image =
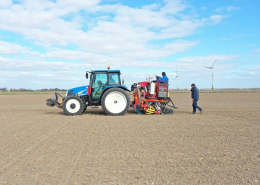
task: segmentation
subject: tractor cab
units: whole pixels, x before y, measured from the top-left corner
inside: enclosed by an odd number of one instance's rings
[[[121,86],[120,71],[118,70],[98,70],[94,71],[88,72],[86,74],[86,78],[88,78],[88,74],[90,73],[90,77],[88,89],[88,94],[93,101],[99,100],[101,96],[106,89],[117,86]]]
[[[121,80],[120,77],[120,70],[109,70],[109,67],[108,70],[97,70],[89,72],[86,73],[87,80],[90,73],[90,78],[89,82],[88,91],[89,98],[91,99],[93,103],[97,102],[98,104],[98,101],[102,95],[104,91],[108,89],[113,87],[122,86]]]

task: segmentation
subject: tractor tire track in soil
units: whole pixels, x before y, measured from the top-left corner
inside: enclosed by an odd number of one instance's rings
[[[67,177],[64,184],[67,185],[67,184],[71,184],[70,182],[72,175],[76,168],[79,163],[80,157],[81,159],[82,154],[84,151],[86,147],[87,143],[84,143],[79,152],[77,153],[79,154],[75,154],[75,156],[73,160],[71,161],[73,161],[73,165],[70,170],[68,174],[67,173]]]

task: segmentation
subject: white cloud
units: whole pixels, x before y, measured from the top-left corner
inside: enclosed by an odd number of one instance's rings
[[[207,56],[195,56],[179,58],[175,60],[167,62],[162,62],[158,60],[130,60],[127,58],[111,58],[99,56],[90,62],[57,62],[52,59],[47,61],[42,58],[37,60],[33,59],[29,60],[15,59],[0,57],[1,74],[6,74],[1,76],[2,85],[9,87],[17,87],[33,88],[33,89],[46,87],[51,88],[49,87],[69,88],[82,85],[87,83],[84,74],[84,70],[99,69],[103,69],[109,64],[114,70],[117,66],[122,72],[122,76],[125,80],[127,86],[135,82],[141,81],[145,80],[145,76],[150,73],[152,76],[165,70],[171,81],[170,86],[172,89],[175,85],[173,81],[176,68],[178,68],[179,73],[182,84],[187,83],[185,86],[189,85],[190,81],[195,81],[198,79],[205,78],[205,76],[210,77],[210,71],[203,67],[204,66],[211,65],[214,60],[218,57],[218,61],[215,66],[216,78],[231,78],[230,70],[234,69],[235,63],[231,64],[233,60],[239,57],[235,55],[209,55]],[[80,55],[84,60],[85,52],[80,51],[76,52],[64,50],[58,50],[55,52],[48,52],[49,55],[59,59],[58,54],[63,55],[71,60],[76,59],[77,55]],[[140,68],[142,72],[133,72]],[[19,83],[15,86],[14,85],[19,79]],[[64,83],[64,79],[66,79],[66,83]]]
[[[240,10],[241,8],[240,7],[232,6],[228,6],[227,9],[228,12]]]
[[[0,58],[0,66],[1,66],[0,70],[3,71],[57,71],[55,70],[64,71],[70,71],[79,69],[83,68],[87,68],[91,66],[90,64],[80,63],[75,64],[71,63],[57,62],[50,62],[38,59],[38,61],[33,60],[17,59],[12,59],[1,57]]]
[[[9,55],[13,55],[20,54],[22,52],[23,48],[22,46],[16,44],[8,43],[10,42],[0,41],[0,54]]]
[[[31,49],[18,44],[10,43],[11,42],[1,41],[0,39],[0,54],[5,55],[17,55],[21,54],[36,55],[40,56],[41,54],[39,52],[31,51]]]
[[[220,7],[214,10],[216,12],[220,13],[224,13],[228,12],[229,13],[233,11],[237,11],[241,9],[240,7],[232,6],[226,6],[224,7]]]
[[[12,4],[12,0],[1,0],[0,3],[0,8],[7,8],[11,6]]]
[[[198,27],[205,26],[205,18],[197,19],[177,18],[173,16],[186,8],[186,5],[181,0],[166,1],[164,6],[153,5],[149,8],[145,7],[139,8],[132,8],[120,4],[110,5],[98,5],[99,1],[86,1],[80,0],[74,1],[70,0],[53,2],[52,1],[26,0],[21,4],[13,5],[11,8],[0,11],[0,17],[7,17],[0,20],[0,29],[11,31],[24,35],[28,39],[34,40],[36,42],[47,46],[56,45],[65,46],[69,44],[75,44],[81,46],[86,49],[104,53],[111,53],[131,50],[131,48],[142,47],[151,40],[170,38],[181,38],[194,33]],[[219,23],[222,19],[218,16],[214,16],[208,19],[208,20],[214,23]],[[87,16],[90,11],[94,16],[90,16],[84,17],[77,13],[81,10],[86,11]],[[84,26],[88,28],[86,32],[80,29]],[[72,16],[69,20],[65,19],[68,15]],[[98,13],[102,13],[99,17]]]
[[[173,68],[173,65],[178,67],[181,71],[187,70],[187,71],[195,69],[197,67],[210,66],[218,57],[218,62],[229,61],[237,58],[240,56],[232,55],[210,55],[208,56],[197,56],[180,58],[172,62],[161,62],[155,59],[153,60],[133,60],[129,59],[108,57],[102,58],[102,56],[96,57],[94,61],[72,63],[64,62],[56,62],[54,61],[50,62],[43,59],[33,60],[12,59],[0,57],[0,61],[1,71],[51,71],[68,72],[75,71],[83,69],[90,69],[103,68],[108,65],[120,67],[141,68],[147,67],[152,68]],[[85,60],[84,55],[85,57],[85,52],[77,52],[62,50],[57,50],[56,52],[52,52],[46,55],[46,57],[64,58],[72,60],[77,59],[81,59]],[[64,57],[61,56],[64,55]],[[88,57],[85,58],[88,59]]]
[[[207,69],[203,67],[205,66],[212,66],[213,62],[217,59],[218,59],[214,66],[215,68],[215,70],[224,70],[230,69],[236,65],[234,64],[232,64],[232,59],[233,60],[240,57],[236,55],[210,55],[206,56],[195,56],[179,58],[176,62],[175,65],[179,70],[193,74],[194,71],[196,75],[197,74],[200,74],[202,77],[201,73],[202,75]]]
[[[58,59],[62,59],[76,61],[81,61],[90,62],[95,61],[96,63],[101,62],[107,62],[118,66],[119,67],[123,65],[122,61],[128,62],[139,60],[148,60],[150,59],[155,60],[162,57],[167,57],[169,56],[177,53],[186,51],[199,43],[199,41],[187,41],[177,40],[177,41],[167,44],[166,44],[161,47],[155,46],[147,48],[146,47],[142,48],[142,47],[129,48],[129,50],[121,53],[119,53],[112,55],[105,55],[97,53],[85,51],[84,50],[80,51],[68,50],[62,49],[52,48],[46,53],[45,57],[47,58]],[[140,66],[136,66],[134,67],[138,67]]]
[[[203,65],[210,64],[217,56],[221,62],[234,59],[236,56],[213,55],[201,57],[190,57],[180,58],[173,61],[163,62],[165,58],[181,52],[185,52],[199,44],[200,40],[196,39],[192,40],[185,37],[195,34],[201,27],[220,23],[225,17],[219,14],[206,17],[193,16],[193,13],[182,12],[190,9],[183,0],[165,0],[163,4],[158,3],[136,8],[129,7],[118,3],[110,5],[101,5],[99,0],[88,1],[82,0],[61,0],[53,1],[31,0],[24,0],[19,4],[10,4],[1,9],[0,16],[6,19],[0,19],[0,30],[16,33],[31,43],[46,47],[46,52],[34,51],[34,49],[22,46],[17,44],[0,41],[0,54],[17,55],[14,59],[0,57],[1,72],[6,71],[15,74],[14,78],[6,77],[6,79],[18,79],[20,78],[29,83],[37,80],[41,84],[46,84],[50,85],[52,79],[62,80],[66,78],[66,75],[71,76],[70,83],[74,80],[79,82],[82,77],[76,77],[82,69],[104,69],[108,64],[114,67],[130,69],[135,71],[142,67],[142,71],[155,71],[163,69],[172,69],[179,65],[180,70],[191,72],[195,71],[199,73]],[[76,46],[74,50],[65,49],[65,46]],[[24,57],[17,56],[22,53]],[[135,78],[140,80],[140,76]],[[145,76],[145,72],[141,73]]]
[[[201,9],[203,11],[207,10],[207,7],[203,6],[199,9]]]
[[[256,66],[252,67],[248,68],[248,69],[253,71],[260,70],[260,66]]]
[[[211,19],[212,23],[216,24],[220,23],[223,19],[224,18],[223,15],[214,15],[210,16],[210,21]]]
[[[57,0],[57,6],[61,8],[66,8],[67,10],[68,6],[70,8],[75,8],[76,10],[89,8],[94,6],[98,4],[102,0],[93,0],[89,1],[83,0]]]
[[[198,63],[205,65],[208,65],[213,63],[217,58],[218,60],[217,59],[218,63],[220,61],[227,61],[235,59],[239,57],[238,55],[209,55],[207,56],[201,56],[185,57],[178,60],[181,62],[191,64],[195,63],[199,64]]]
[[[197,28],[204,25],[204,20],[187,20],[185,21],[177,21],[172,25],[162,30],[162,34],[158,35],[158,38],[179,38],[187,36],[193,34]]]
[[[175,14],[185,9],[186,7],[186,5],[182,2],[184,1],[178,0],[164,0],[166,4],[166,6],[165,6],[161,9],[162,13],[167,14]]]
[[[260,48],[255,49],[251,50],[251,53],[260,53],[260,52]],[[260,58],[260,54],[258,55]]]
[[[148,5],[142,6],[142,9],[153,10],[158,10],[159,6],[158,4],[152,4]]]
[[[257,53],[260,52],[260,48],[258,48],[250,51],[253,53]]]

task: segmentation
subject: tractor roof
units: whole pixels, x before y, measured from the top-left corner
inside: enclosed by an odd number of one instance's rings
[[[116,73],[120,73],[120,70],[95,70],[92,72],[103,72]]]

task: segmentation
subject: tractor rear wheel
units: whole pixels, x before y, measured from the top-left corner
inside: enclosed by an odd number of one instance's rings
[[[101,100],[102,107],[104,110],[106,114],[111,115],[115,115],[113,116],[120,115],[125,115],[128,110],[130,106],[130,100],[129,96],[123,89],[119,88],[111,88],[104,93]]]
[[[83,112],[84,108],[82,99],[79,97],[75,96],[71,96],[67,98],[66,98],[63,104],[63,110],[66,115],[79,115]]]

